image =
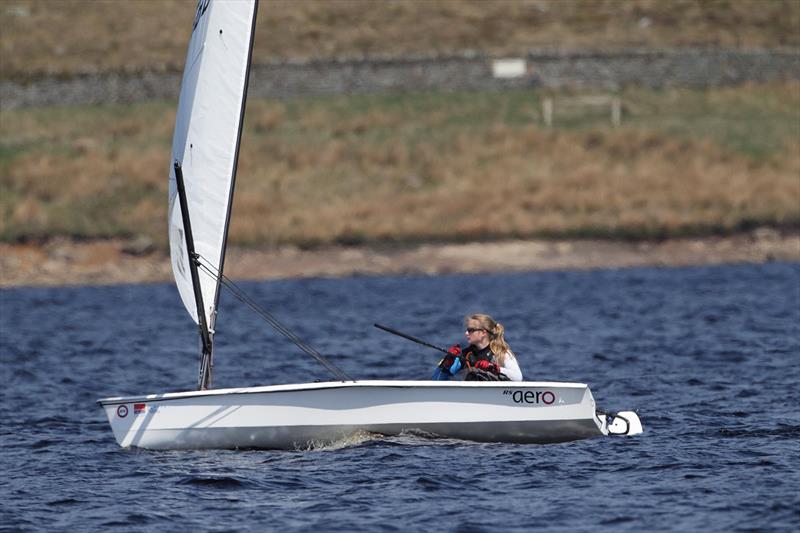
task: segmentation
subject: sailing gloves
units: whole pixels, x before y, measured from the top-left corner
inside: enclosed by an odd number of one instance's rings
[[[454,375],[466,365],[465,355],[459,344],[451,345],[447,350],[447,354],[442,360],[439,365],[440,369],[447,374]],[[497,375],[500,374],[500,368],[495,364],[487,360],[479,360],[474,364],[474,368]]]
[[[455,344],[448,348],[447,354],[440,363],[439,367],[444,371],[454,376],[463,366],[463,359],[461,356],[462,351],[459,344]]]
[[[475,363],[474,367],[480,370],[486,371],[495,374],[499,374],[500,370],[497,365],[487,360],[480,360]]]

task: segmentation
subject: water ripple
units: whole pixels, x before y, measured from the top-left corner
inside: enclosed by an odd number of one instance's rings
[[[479,444],[412,433],[391,437],[365,433],[295,451],[225,450],[163,452],[119,449],[94,399],[105,396],[147,393],[192,387],[196,365],[197,333],[172,285],[2,290],[0,364],[6,377],[0,409],[0,456],[5,474],[0,486],[0,522],[16,530],[131,530],[156,533],[178,525],[195,530],[244,531],[267,529],[309,530],[484,531],[632,531],[796,531],[800,522],[797,468],[800,428],[797,360],[800,355],[800,264],[481,275],[365,277],[243,283],[247,291],[356,378],[428,377],[438,354],[372,328],[373,322],[387,323],[441,345],[463,342],[461,316],[482,309],[500,318],[528,379],[589,382],[599,407],[610,410],[638,409],[646,434],[632,439],[597,439],[554,445]],[[215,384],[219,387],[308,381],[325,374],[223,292],[218,324]]]

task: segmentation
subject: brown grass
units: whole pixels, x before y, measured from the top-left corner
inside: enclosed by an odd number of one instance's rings
[[[266,246],[289,243],[304,245],[389,241],[462,240],[540,236],[659,237],[731,232],[757,225],[796,226],[800,224],[800,85],[791,84],[696,91],[649,92],[635,89],[622,94],[626,112],[622,128],[611,129],[604,114],[578,109],[559,115],[554,128],[545,128],[538,117],[541,93],[466,94],[343,97],[279,102],[249,101],[230,233],[233,244]],[[166,185],[174,103],[152,103],[128,107],[62,108],[5,112],[0,127],[0,236],[7,241],[68,236],[80,238],[145,236],[162,245],[165,239]]]
[[[767,224],[795,224],[799,222],[800,162],[796,149],[757,164],[708,142],[677,140],[661,134],[633,130],[547,133],[533,126],[522,128],[497,125],[480,135],[460,135],[441,151],[434,152],[429,146],[414,147],[400,165],[385,164],[392,149],[377,154],[354,146],[333,150],[333,161],[329,152],[294,154],[301,163],[290,177],[295,184],[238,199],[231,233],[246,242],[272,241],[303,243],[354,242],[380,240],[460,240],[539,235],[565,236],[586,235],[653,237],[717,231],[730,232],[751,221]],[[261,175],[280,177],[282,168]],[[371,175],[375,186],[364,182]],[[321,173],[320,166],[334,171]]]
[[[386,54],[444,53],[474,49],[496,53],[516,53],[538,47],[624,47],[736,46],[763,47],[800,45],[800,3],[795,0],[447,0],[393,0],[389,3],[370,0],[261,0],[254,56],[256,62],[289,58],[318,58]],[[4,0],[0,5],[0,49],[3,77],[22,77],[38,72],[64,73],[129,68],[179,68],[183,63],[195,5],[194,0]]]

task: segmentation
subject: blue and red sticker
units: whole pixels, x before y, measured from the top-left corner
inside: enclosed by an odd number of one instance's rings
[[[128,415],[129,411],[128,406],[123,404],[117,407],[116,413],[119,418],[124,418]],[[133,406],[133,414],[140,414],[146,412],[146,403],[134,403]]]

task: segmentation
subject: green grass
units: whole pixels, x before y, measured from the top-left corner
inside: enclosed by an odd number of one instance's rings
[[[695,140],[708,139],[732,151],[757,160],[762,160],[785,149],[787,143],[796,143],[800,136],[800,86],[793,84],[774,91],[764,91],[751,86],[735,89],[722,89],[711,92],[685,90],[675,90],[656,93],[633,91],[627,95],[625,101],[633,107],[633,112],[624,118],[634,126],[663,132],[676,137]]]

